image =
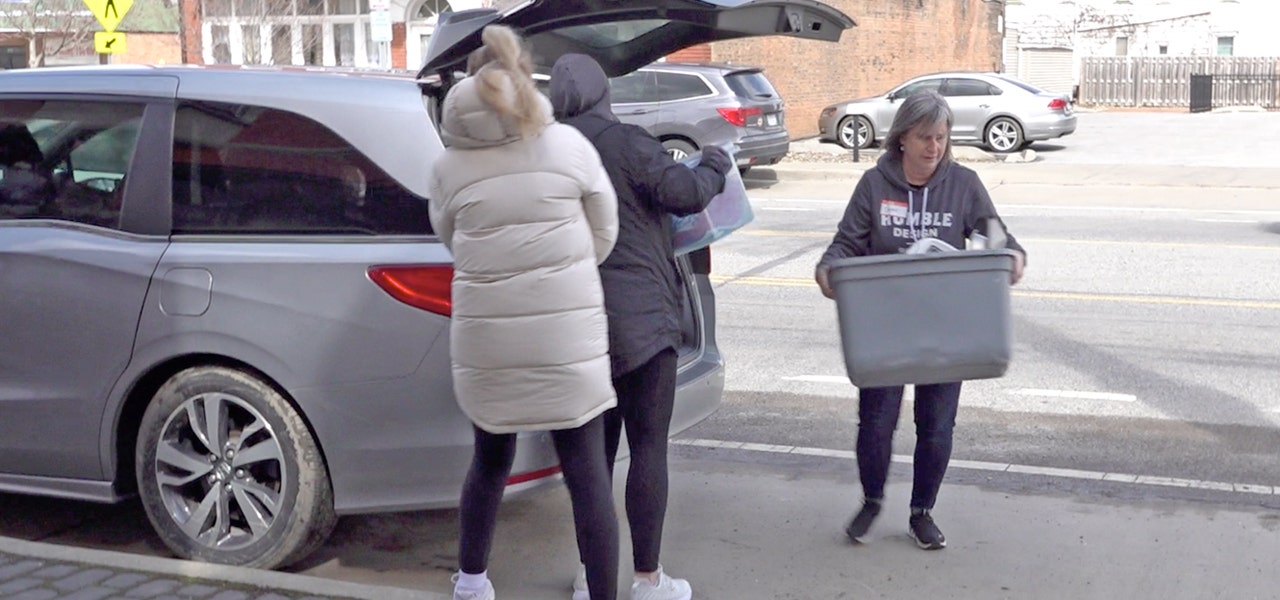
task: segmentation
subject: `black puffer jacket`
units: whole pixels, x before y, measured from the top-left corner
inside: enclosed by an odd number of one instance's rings
[[[724,185],[724,176],[708,165],[691,169],[671,159],[659,141],[637,126],[619,123],[611,112],[607,78],[598,64],[589,56],[569,54],[558,60],[552,70],[550,95],[557,119],[580,130],[596,146],[617,193],[619,214],[619,234],[612,252],[600,267],[608,319],[612,371],[614,379],[636,369],[665,348],[679,348],[682,291],[673,253],[669,214],[685,215],[699,212]]]

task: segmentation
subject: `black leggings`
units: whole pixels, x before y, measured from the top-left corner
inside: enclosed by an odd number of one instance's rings
[[[619,534],[610,481],[603,451],[604,418],[598,417],[578,428],[551,431],[572,502],[579,553],[586,567],[591,600],[614,600],[616,596],[619,554]],[[493,540],[498,510],[514,459],[516,444],[516,434],[491,434],[476,427],[475,432],[475,453],[461,494],[459,555],[461,571],[472,574],[485,572]]]
[[[613,380],[619,406],[605,414],[605,435],[607,462],[611,475],[620,442],[621,429],[625,426],[630,452],[630,465],[626,483],[625,500],[626,512],[632,538],[634,567],[637,572],[657,571],[668,496],[668,439],[673,410],[677,365],[677,352],[669,348],[660,352],[640,367]]]

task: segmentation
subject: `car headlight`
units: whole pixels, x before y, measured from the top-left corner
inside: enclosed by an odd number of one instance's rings
[[[836,107],[830,106],[823,109],[821,113],[821,118],[827,118],[835,114],[836,110]]]

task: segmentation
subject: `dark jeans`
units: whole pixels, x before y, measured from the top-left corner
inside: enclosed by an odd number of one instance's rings
[[[616,596],[619,554],[619,534],[608,469],[605,462],[603,417],[598,417],[579,428],[551,431],[571,499],[580,556],[584,557],[591,600],[614,600]],[[515,455],[516,434],[491,434],[476,427],[475,432],[475,452],[462,492],[460,506],[460,568],[464,572],[476,575],[485,571],[493,540],[498,510]]]
[[[914,476],[910,508],[932,509],[949,463],[961,383],[950,383],[915,386],[915,419],[917,440],[914,455]],[[904,390],[903,386],[875,388],[861,388],[859,395],[859,422],[857,442],[857,459],[862,487],[867,498],[882,499],[891,461],[892,439],[899,417]]]
[[[625,427],[630,453],[630,464],[626,482],[625,499],[626,512],[632,540],[634,568],[637,572],[652,572],[657,571],[668,496],[668,464],[667,460],[669,429],[673,411],[677,365],[677,351],[669,348],[660,352],[638,368],[614,379],[613,383],[618,399],[618,407],[605,413],[605,435],[607,459],[611,475],[620,442],[621,430]]]

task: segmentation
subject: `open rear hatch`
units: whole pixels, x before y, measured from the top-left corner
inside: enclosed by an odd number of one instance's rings
[[[626,74],[676,51],[696,44],[757,36],[778,35],[831,42],[838,41],[843,31],[856,25],[852,19],[839,10],[813,0],[530,0],[502,13],[494,9],[477,9],[442,14],[430,42],[418,78],[438,77],[447,84],[464,66],[468,54],[481,45],[481,30],[489,24],[504,24],[520,32],[530,45],[537,66],[547,70],[562,54],[579,53],[594,57],[610,77]]]

